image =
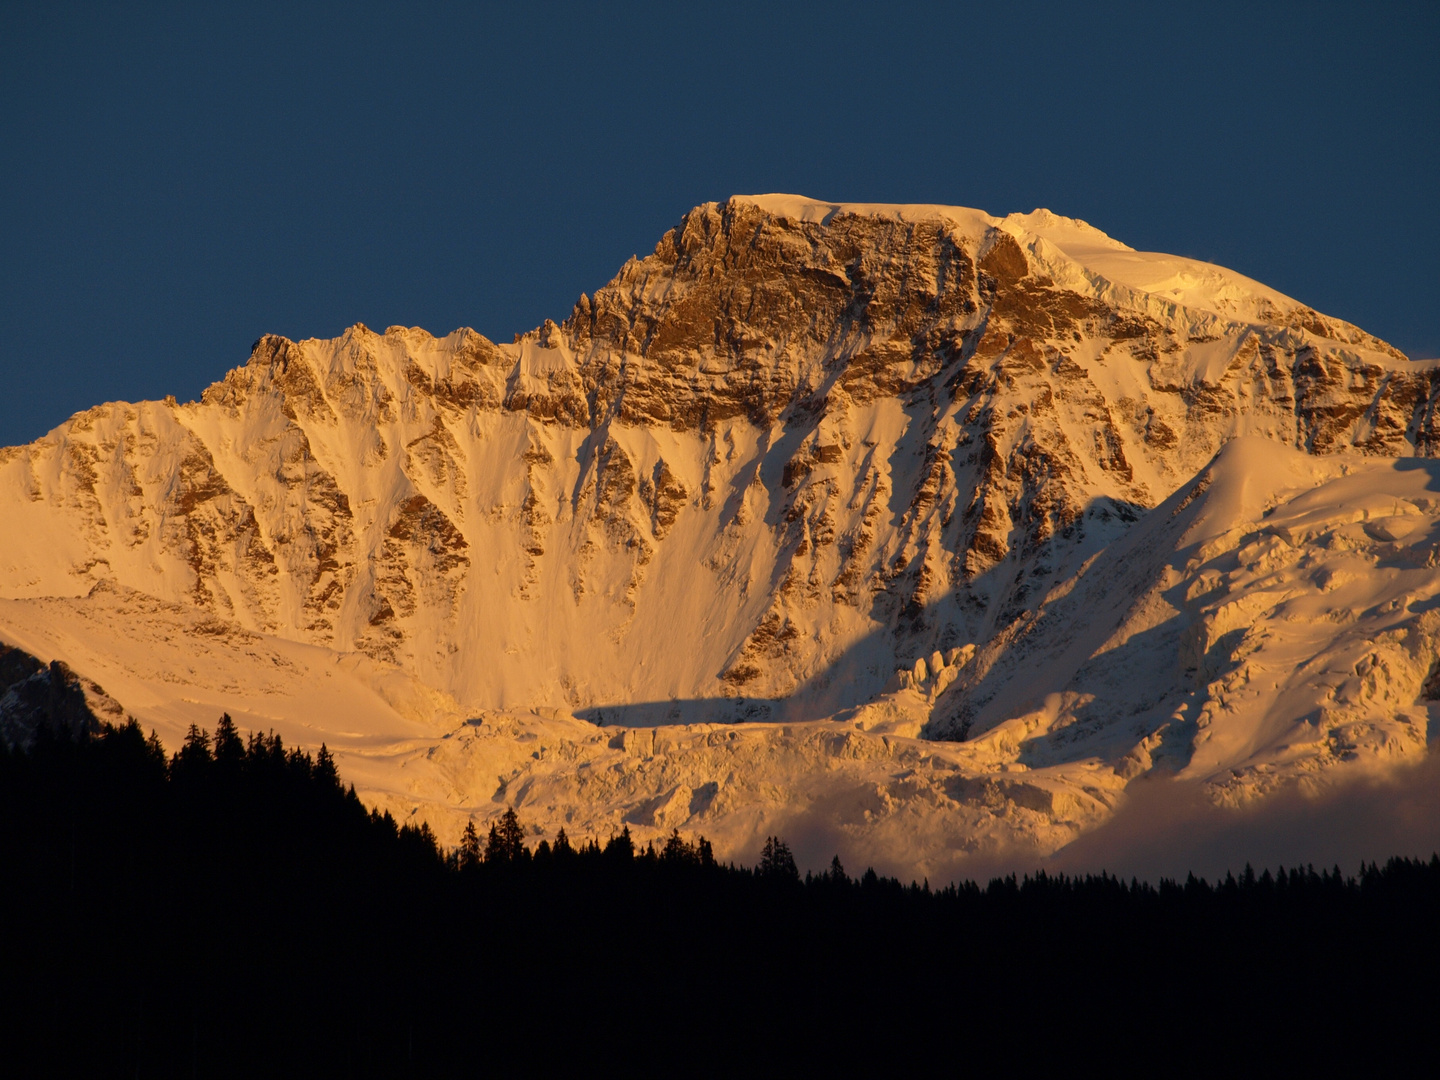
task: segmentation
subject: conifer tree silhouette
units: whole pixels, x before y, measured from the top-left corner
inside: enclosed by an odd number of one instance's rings
[[[331,786],[340,787],[340,782],[338,773],[333,756],[323,742],[316,757],[314,768],[314,776],[322,785],[327,787]]]
[[[458,865],[463,870],[473,870],[479,867],[483,861],[485,856],[478,833],[472,821],[468,821],[464,830],[458,854]]]
[[[491,826],[487,840],[484,860],[488,863],[511,863],[520,861],[526,857],[528,853],[524,844],[524,831],[513,808],[507,808],[498,824]]]
[[[184,743],[175,756],[171,767],[182,773],[201,770],[212,762],[210,738],[208,732],[192,723],[189,727]]]
[[[215,761],[231,770],[238,768],[245,755],[245,744],[229,714],[225,712],[218,721],[213,741],[213,754]]]
[[[694,847],[682,839],[677,829],[672,829],[672,834],[666,841],[659,857],[667,863],[687,865],[692,865],[699,861]]]
[[[612,836],[604,848],[604,853],[613,860],[623,862],[631,861],[635,853],[634,843],[627,824],[622,829],[621,833]]]
[[[763,878],[779,881],[799,882],[798,869],[790,849],[786,843],[778,837],[772,836],[766,840],[762,853],[761,861],[757,869],[757,874]]]

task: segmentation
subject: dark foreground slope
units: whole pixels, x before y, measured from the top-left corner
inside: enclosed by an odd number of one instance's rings
[[[442,855],[429,834],[367,812],[340,783],[326,753],[316,761],[265,736],[243,741],[226,719],[213,740],[198,731],[172,760],[132,724],[74,740],[41,736],[29,751],[0,755],[1,1024],[7,1075],[168,1076],[462,1076],[612,1067],[634,1074],[910,1070],[930,1062],[960,1072],[997,1064],[1029,1071],[1043,1062],[1210,1073],[1267,1060],[1298,1066],[1382,1062],[1418,1050],[1433,1012],[1440,860],[1364,868],[1357,878],[1309,870],[1153,887],[1108,878],[1004,880],[934,889],[833,870],[801,880],[782,843],[755,870],[716,865],[706,844],[675,837],[661,850],[635,850],[626,835],[576,847],[556,836],[529,851],[513,819],[459,851]]]

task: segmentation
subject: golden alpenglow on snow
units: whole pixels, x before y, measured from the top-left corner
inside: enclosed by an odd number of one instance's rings
[[[0,705],[7,738],[24,740],[30,683],[61,673],[98,715],[132,714],[170,745],[227,710],[241,729],[277,730],[289,744],[328,747],[367,803],[429,822],[446,844],[514,807],[532,829],[603,838],[626,825],[641,843],[677,829],[710,837],[720,858],[751,857],[767,834],[936,880],[1003,851],[1052,854],[1116,813],[1137,781],[1196,783],[1216,806],[1236,806],[1398,768],[1425,755],[1440,617],[1437,368],[1228,269],[1130,248],[1088,224],[1042,211],[1000,218],[960,207],[838,204],[767,194],[702,205],[566,317],[500,345],[467,328],[438,338],[419,328],[351,329],[332,341],[265,338],[198,401],[97,404],[30,445],[0,450],[0,640],[56,668],[19,668]]]

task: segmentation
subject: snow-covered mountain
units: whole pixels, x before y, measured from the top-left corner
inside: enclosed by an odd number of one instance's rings
[[[1435,525],[1440,509],[1436,368],[1223,267],[1130,249],[1087,224],[1043,211],[1000,218],[956,207],[829,204],[775,194],[703,205],[561,322],[498,345],[476,333],[354,327],[330,342],[268,338],[198,401],[97,405],[31,445],[0,450],[0,637],[44,661],[63,660],[172,742],[191,720],[210,725],[220,710],[308,745],[325,740],[371,801],[429,817],[446,837],[511,805],[544,831],[704,831],[723,853],[748,853],[765,831],[820,831],[831,847],[938,871],[966,853],[1015,843],[1050,852],[1108,816],[1139,776],[1194,777],[1224,804],[1424,756],[1440,591]]]

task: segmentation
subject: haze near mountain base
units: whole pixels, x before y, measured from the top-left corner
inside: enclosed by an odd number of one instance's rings
[[[354,327],[333,341],[266,339],[198,401],[97,405],[31,445],[0,451],[0,637],[43,661],[60,660],[173,744],[191,722],[210,725],[221,712],[304,745],[327,744],[368,802],[429,821],[445,841],[514,807],[535,830],[604,837],[625,823],[642,841],[677,828],[710,836],[720,857],[752,857],[766,834],[793,836],[799,855],[942,877],[992,859],[1046,857],[1111,818],[1137,780],[1197,786],[1208,806],[1243,807],[1296,787],[1314,793],[1421,761],[1430,731],[1438,602],[1436,364],[1412,362],[1384,342],[1219,266],[1130,249],[1087,224],[1042,211],[1002,219],[956,207],[832,204],[774,194],[703,205],[568,316],[500,346],[467,329],[438,339],[419,329]]]

